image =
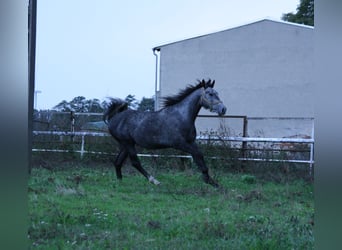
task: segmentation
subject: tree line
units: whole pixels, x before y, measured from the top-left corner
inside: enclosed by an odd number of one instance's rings
[[[53,110],[61,112],[69,112],[74,111],[72,112],[89,113],[102,113],[106,110],[110,103],[110,100],[105,100],[101,102],[100,100],[95,98],[93,99],[87,99],[83,96],[78,96],[69,101],[63,100],[55,106],[54,105]],[[129,108],[141,111],[154,111],[154,97],[149,98],[143,97],[139,102],[134,95],[129,95],[124,99],[128,104]]]

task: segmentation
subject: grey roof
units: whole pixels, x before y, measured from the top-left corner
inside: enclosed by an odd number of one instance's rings
[[[231,28],[225,29],[223,30],[210,33],[189,38],[168,43],[157,46],[152,48],[153,51],[157,50],[158,52],[162,47],[177,43],[189,40],[196,39],[202,37],[208,36],[219,33],[224,32],[235,29],[240,28],[242,28],[249,25],[253,25],[264,22],[271,22],[280,24],[284,24],[288,25],[295,26],[307,29],[315,29],[313,28],[315,27],[302,24],[300,24],[289,22],[284,21],[274,20],[267,18],[245,24]]]

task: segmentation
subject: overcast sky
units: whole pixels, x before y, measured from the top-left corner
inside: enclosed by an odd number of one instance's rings
[[[151,49],[156,46],[245,24],[265,18],[281,20],[282,13],[295,12],[300,0],[238,0],[129,0],[125,1],[113,0],[44,0],[38,1],[37,8],[36,88],[37,93],[36,108],[41,109],[50,109],[63,100],[70,101],[77,96],[84,96],[88,99],[96,98],[102,100],[109,96],[124,98],[129,94],[134,95],[139,100],[143,97],[150,97],[154,96],[155,76],[155,57]]]

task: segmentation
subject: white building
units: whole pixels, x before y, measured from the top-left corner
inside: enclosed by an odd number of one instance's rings
[[[243,115],[251,118],[248,124],[248,134],[252,136],[281,137],[285,136],[306,135],[311,136],[311,120],[266,120],[251,119],[255,117],[301,117],[308,118],[314,116],[313,99],[314,93],[313,72],[314,28],[310,26],[300,25],[292,23],[264,19],[259,21],[226,30],[158,46],[152,49],[159,59],[156,71],[156,110],[161,107],[161,97],[177,93],[188,84],[195,84],[197,79],[216,79],[215,89],[220,93],[220,97],[228,108],[227,115]],[[197,122],[198,131],[216,130],[220,124],[214,119],[199,118]],[[235,119],[225,119],[224,126],[228,128],[231,134],[236,135],[241,134],[242,129],[241,120]],[[205,110],[199,114],[208,114]]]

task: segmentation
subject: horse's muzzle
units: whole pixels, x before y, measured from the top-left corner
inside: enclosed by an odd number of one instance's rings
[[[222,104],[220,104],[217,110],[218,115],[221,116],[225,115],[225,114],[227,110],[227,108]]]

